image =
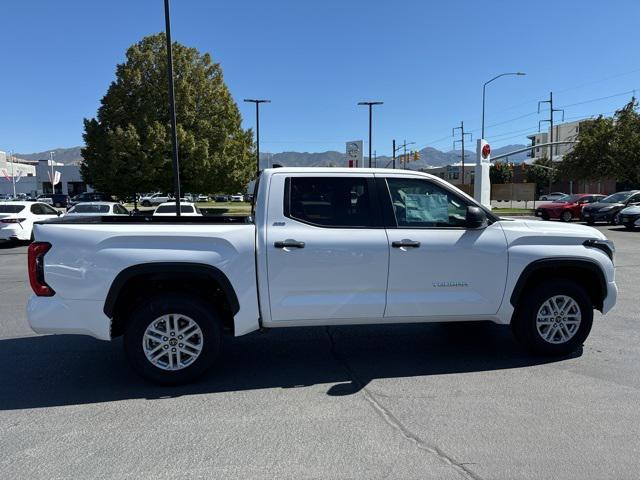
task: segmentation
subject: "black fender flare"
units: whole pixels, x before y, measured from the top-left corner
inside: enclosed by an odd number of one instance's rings
[[[155,262],[135,265],[126,268],[119,273],[113,281],[105,300],[103,311],[107,317],[113,318],[116,304],[123,288],[130,279],[138,276],[147,275],[189,273],[196,275],[204,275],[214,279],[219,284],[229,303],[233,315],[237,314],[240,308],[237,296],[233,287],[227,276],[219,269],[213,266],[205,264],[190,262]]]
[[[530,263],[523,269],[515,285],[510,297],[510,304],[515,307],[528,280],[537,272],[544,269],[557,268],[563,268],[567,267],[585,269],[595,274],[599,281],[599,285],[603,300],[607,290],[607,283],[605,275],[598,263],[592,260],[584,258],[558,257],[550,257],[536,260]]]

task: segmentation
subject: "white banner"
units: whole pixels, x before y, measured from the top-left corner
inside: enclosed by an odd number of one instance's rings
[[[60,181],[61,177],[61,172],[59,171],[55,171],[54,173],[53,180],[51,177],[51,172],[48,172],[48,174],[49,180],[52,185],[53,186],[57,185]]]

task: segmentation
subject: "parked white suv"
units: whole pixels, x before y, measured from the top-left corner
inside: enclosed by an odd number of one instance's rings
[[[432,175],[406,170],[318,168],[281,168],[264,170],[258,182],[254,216],[87,218],[87,225],[61,220],[35,225],[36,241],[29,250],[30,279],[34,293],[27,306],[29,325],[37,332],[88,334],[105,341],[123,335],[126,354],[136,372],[159,383],[180,383],[195,379],[213,364],[221,348],[223,333],[238,336],[263,328],[382,323],[485,321],[511,325],[516,338],[537,355],[566,355],[582,344],[591,330],[594,308],[606,314],[616,302],[612,243],[598,230],[580,225],[499,218],[452,185]]]
[[[169,194],[158,193],[154,193],[147,196],[140,197],[140,204],[146,207],[163,204],[167,202],[173,198],[173,196]]]

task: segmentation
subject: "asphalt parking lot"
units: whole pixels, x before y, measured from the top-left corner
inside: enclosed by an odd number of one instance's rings
[[[163,388],[145,384],[128,369],[119,340],[111,343],[78,336],[37,336],[27,327],[24,306],[30,293],[26,270],[26,246],[0,249],[0,479],[349,478],[378,479],[636,479],[640,477],[640,281],[640,233],[603,225],[600,229],[616,243],[617,280],[620,290],[618,305],[606,318],[597,314],[592,332],[583,349],[571,358],[548,361],[526,355],[512,341],[508,328],[485,324],[354,327],[292,329],[252,334],[229,343],[220,365],[195,386]]]

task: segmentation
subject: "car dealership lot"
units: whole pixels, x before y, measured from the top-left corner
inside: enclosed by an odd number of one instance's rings
[[[222,364],[196,385],[166,389],[143,383],[126,365],[120,342],[104,343],[85,337],[35,336],[26,325],[24,306],[30,293],[26,271],[26,246],[0,248],[0,366],[0,478],[322,478],[534,478],[637,478],[640,467],[640,338],[637,272],[640,266],[640,233],[609,226],[597,227],[616,242],[617,279],[620,290],[618,305],[605,319],[597,313],[593,330],[582,352],[572,358],[553,361],[526,356],[512,341],[507,328],[490,325],[425,325],[294,329],[252,334],[229,343]]]

